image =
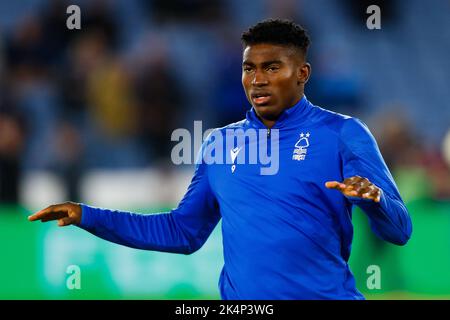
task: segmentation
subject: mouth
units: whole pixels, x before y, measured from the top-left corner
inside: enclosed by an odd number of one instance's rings
[[[252,101],[254,105],[259,106],[267,105],[269,102],[271,98],[271,94],[266,92],[262,92],[258,93],[252,93],[251,96],[251,101]]]

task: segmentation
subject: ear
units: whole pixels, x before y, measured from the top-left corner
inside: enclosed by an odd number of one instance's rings
[[[311,74],[311,66],[309,63],[305,62],[298,68],[297,73],[297,84],[299,85],[303,85],[307,83]]]

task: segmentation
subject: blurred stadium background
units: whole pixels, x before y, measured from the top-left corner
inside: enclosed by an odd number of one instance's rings
[[[85,202],[91,205],[144,212],[155,212],[175,207],[188,185],[193,167],[173,165],[170,159],[172,130],[180,127],[192,129],[194,120],[202,120],[204,129],[220,126],[243,118],[248,106],[240,84],[241,60],[240,32],[264,17],[290,18],[306,26],[312,38],[310,57],[314,72],[305,92],[312,102],[332,110],[357,116],[367,123],[377,138],[385,158],[396,179],[413,219],[413,235],[406,247],[399,247],[380,241],[371,233],[365,216],[357,210],[354,215],[355,234],[351,263],[358,287],[369,299],[450,299],[450,1],[283,0],[271,1],[210,0],[58,1],[30,0],[12,1],[0,0],[0,299],[164,299],[219,298],[217,283],[223,261],[219,227],[201,250],[190,256],[174,255],[135,250],[108,243],[74,227],[61,229],[53,225],[27,223],[27,215],[52,203],[69,200]],[[367,30],[365,10],[370,3],[381,6],[381,30]],[[66,9],[72,3],[81,7],[81,30],[68,30]],[[67,290],[67,268],[78,264],[82,273],[80,290]],[[370,264],[381,268],[381,289],[370,290],[366,284]]]

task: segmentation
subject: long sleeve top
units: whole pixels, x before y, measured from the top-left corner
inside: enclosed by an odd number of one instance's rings
[[[189,254],[199,249],[222,218],[224,265],[218,282],[222,299],[365,299],[356,287],[354,278],[348,264],[353,236],[352,209],[356,204],[367,214],[373,232],[383,240],[402,246],[410,239],[412,230],[411,219],[373,137],[365,124],[355,118],[328,111],[312,104],[304,96],[297,104],[284,111],[271,129],[266,128],[251,108],[243,120],[215,130],[203,144],[192,180],[184,197],[176,208],[169,212],[153,214],[139,214],[91,207],[83,204],[80,227],[106,240],[140,249]],[[365,199],[348,197],[337,191],[325,188],[325,182],[332,180],[340,181],[355,175],[367,178],[382,190],[380,202]],[[252,161],[251,150],[258,150],[265,143],[272,161]],[[235,139],[232,145],[225,143],[225,137],[237,132],[246,134],[244,139]],[[265,132],[265,141],[250,132]],[[223,161],[216,160],[221,153]]]

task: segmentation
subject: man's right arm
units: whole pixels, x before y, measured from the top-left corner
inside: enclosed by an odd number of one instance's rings
[[[45,221],[57,220],[60,226],[74,224],[103,239],[130,247],[142,249],[176,253],[190,254],[199,249],[205,242],[221,218],[218,204],[209,184],[207,163],[198,163],[196,167],[195,173],[187,192],[176,209],[166,213],[150,214],[140,214],[106,209],[96,208],[82,204],[76,204],[70,203],[52,206],[29,217],[30,221],[39,220]]]
[[[131,247],[142,249],[168,252],[189,254],[199,249],[204,243],[220,219],[220,215],[218,205],[209,186],[206,163],[197,166],[196,171],[186,194],[178,207],[170,212],[154,214],[140,214],[96,208],[82,204],[82,219],[78,226],[106,240]]]

